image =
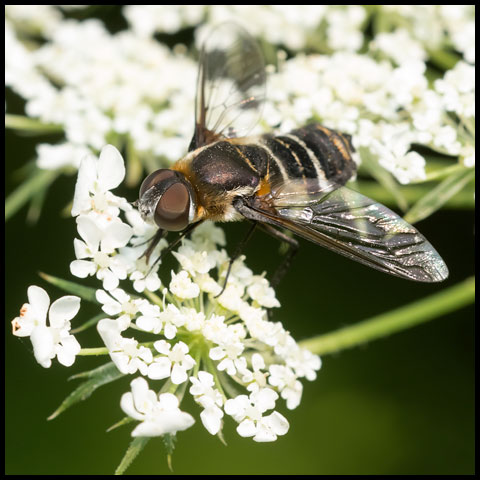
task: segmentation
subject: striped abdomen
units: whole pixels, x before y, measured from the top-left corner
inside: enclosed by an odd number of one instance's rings
[[[290,178],[319,179],[327,179],[343,185],[355,173],[356,165],[351,156],[353,149],[348,136],[339,133],[317,124],[310,125],[294,130],[287,134],[278,136],[264,135],[255,144],[267,153],[268,165],[263,161],[255,165],[262,177],[269,174],[272,180],[277,178],[284,181]],[[262,155],[251,155],[251,161],[255,162],[256,158],[262,159]]]

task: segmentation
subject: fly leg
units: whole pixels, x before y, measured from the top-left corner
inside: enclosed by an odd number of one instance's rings
[[[260,224],[260,228],[273,237],[279,240],[288,244],[288,249],[282,261],[276,270],[274,274],[270,283],[273,288],[276,288],[288,270],[291,265],[293,259],[297,252],[299,248],[299,244],[297,240],[291,237],[279,230],[270,225],[264,224]]]
[[[169,243],[165,250],[164,248],[149,270],[148,275],[153,270],[154,266],[178,245],[183,238],[192,231],[204,221],[202,220],[198,221],[198,222],[190,224],[180,233],[176,239]],[[159,232],[163,232],[160,228],[159,230],[152,240],[153,248],[151,244],[143,255],[149,251],[148,256],[156,245],[164,235],[160,235]],[[157,235],[160,237],[157,240]]]
[[[257,210],[249,205],[249,200],[238,196],[233,202],[233,207],[245,217],[253,221],[258,222],[261,228],[273,237],[285,242],[289,245],[289,249],[284,259],[275,272],[271,282],[270,282],[273,287],[277,286],[289,267],[293,258],[297,252],[299,247],[298,241],[272,226],[272,221],[268,216]]]
[[[147,248],[141,256],[140,258],[145,257],[147,265],[149,261],[150,256],[155,248],[157,246],[161,239],[165,238],[168,233],[166,230],[158,229],[154,236],[145,242],[144,242],[139,245],[140,246],[146,243],[150,243],[149,244]]]
[[[219,294],[214,297],[215,298],[219,297],[224,291],[226,287],[229,275],[233,264],[235,260],[239,257],[245,246],[251,237],[257,225],[257,222],[253,221],[251,226],[243,240],[237,245],[235,250],[233,254],[230,258],[226,275],[224,283],[222,289]]]

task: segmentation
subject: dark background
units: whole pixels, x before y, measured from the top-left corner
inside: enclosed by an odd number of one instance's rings
[[[199,418],[199,410],[189,399],[182,408],[196,416],[196,426],[178,434],[173,460],[174,474],[474,474],[474,306],[444,316],[426,324],[367,345],[323,358],[323,365],[315,382],[305,382],[302,402],[296,410],[279,409],[290,421],[290,432],[273,443],[262,444],[237,436],[233,419],[226,418],[224,433],[227,447],[204,429]],[[47,289],[52,301],[65,294],[47,284],[36,274],[41,271],[73,280],[68,265],[74,259],[73,240],[76,233],[75,220],[61,217],[60,212],[71,199],[76,178],[64,176],[55,182],[46,199],[42,215],[36,225],[26,225],[26,207],[6,224],[5,408],[6,474],[111,474],[119,463],[131,440],[131,425],[106,433],[106,429],[125,416],[119,406],[120,396],[129,389],[130,378],[124,378],[96,391],[92,397],[49,422],[45,420],[77,385],[77,381],[67,382],[69,375],[93,368],[103,362],[92,357],[78,357],[74,366],[68,369],[54,361],[51,369],[44,369],[34,360],[29,339],[12,337],[10,323],[27,299],[27,288],[34,283]],[[301,250],[276,293],[282,305],[273,318],[281,321],[297,340],[328,332],[419,299],[456,283],[474,273],[473,240],[473,212],[444,210],[417,225],[444,258],[450,270],[450,278],[442,285],[428,285],[413,283],[377,272],[301,240]],[[13,173],[34,156],[35,139],[6,132],[6,194],[17,185]],[[257,231],[246,249],[247,265],[257,273],[274,270],[279,261],[278,242]],[[169,474],[162,440],[153,438],[126,473],[132,474]],[[248,227],[244,223],[225,225],[229,252]],[[78,336],[82,348],[102,345],[94,328]],[[11,94],[7,99],[10,114],[22,106]],[[138,192],[119,189],[115,192],[134,201]],[[75,326],[87,319],[87,315],[73,320]]]

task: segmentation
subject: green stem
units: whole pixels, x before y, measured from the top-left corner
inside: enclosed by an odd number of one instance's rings
[[[87,356],[108,355],[109,353],[108,349],[105,347],[99,347],[97,348],[82,348],[78,354],[78,355]]]
[[[363,344],[369,341],[384,337],[436,318],[473,303],[475,298],[475,277],[470,277],[460,283],[435,294],[410,304],[361,322],[358,324],[347,327],[300,342],[300,346],[320,355],[333,353]]]
[[[64,128],[60,125],[49,123],[45,123],[40,120],[20,115],[5,114],[5,128],[8,128],[36,134],[49,133],[62,132]]]
[[[369,197],[389,207],[396,207],[396,203],[394,197],[381,186],[377,182],[361,180],[356,183],[352,188]],[[442,206],[443,208],[460,209],[473,209],[475,204],[474,189],[467,186],[448,199]],[[409,204],[414,204],[430,192],[433,187],[423,184],[413,184],[400,187],[402,194]]]

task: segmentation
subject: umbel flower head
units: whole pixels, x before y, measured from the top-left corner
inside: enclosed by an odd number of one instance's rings
[[[209,222],[199,225],[173,254],[178,263],[176,270],[167,271],[156,261],[167,240],[159,242],[147,261],[143,254],[155,231],[125,199],[116,196],[110,190],[120,184],[125,173],[123,158],[113,146],[105,146],[98,158],[86,157],[80,165],[72,212],[75,217],[80,238],[74,240],[75,259],[70,266],[72,275],[82,278],[94,275],[101,283],[95,297],[105,315],[97,323],[97,329],[107,353],[120,373],[131,376],[131,390],[123,394],[120,405],[125,414],[138,423],[131,436],[150,437],[176,433],[192,426],[197,413],[181,411],[183,397],[189,393],[200,408],[199,419],[210,434],[220,434],[226,416],[238,424],[237,434],[261,442],[274,441],[289,430],[289,422],[278,410],[277,400],[283,398],[288,409],[296,408],[302,398],[302,379],[314,380],[321,364],[319,357],[300,347],[280,323],[268,320],[267,309],[281,306],[264,275],[256,275],[247,267],[243,255],[233,263],[226,287],[222,293],[229,262],[223,230]],[[21,316],[13,321],[15,335],[31,336],[37,361],[48,368],[55,354],[63,365],[71,365],[81,349],[70,331],[70,321],[79,309],[79,298],[70,296],[56,301],[50,308],[50,327],[45,322],[49,302],[48,295],[38,287],[29,287],[29,303],[23,306]]]

